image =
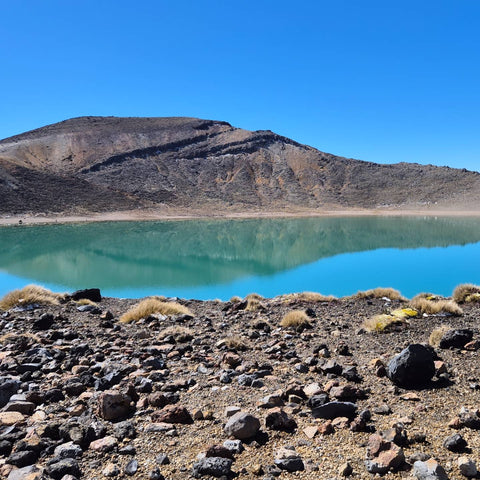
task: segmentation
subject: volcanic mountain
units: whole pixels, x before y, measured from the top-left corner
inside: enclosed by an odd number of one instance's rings
[[[233,127],[227,122],[186,118],[146,118],[80,117],[47,126],[0,141],[0,214],[50,213],[61,214],[83,214],[138,209],[191,211],[210,213],[253,211],[259,212],[347,210],[354,208],[426,209],[434,207],[480,210],[480,173],[465,170],[405,163],[386,165],[344,158],[323,152],[268,131],[249,131]]]

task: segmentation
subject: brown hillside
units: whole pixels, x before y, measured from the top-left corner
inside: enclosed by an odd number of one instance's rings
[[[0,141],[0,214],[31,213],[81,213],[110,211],[149,207],[190,208],[220,211],[230,209],[271,211],[285,209],[380,208],[425,208],[436,206],[477,210],[480,203],[480,173],[463,170],[404,163],[392,165],[382,165],[339,157],[319,151],[268,131],[252,132],[236,128],[225,122],[185,118],[143,118],[81,117],[54,124]]]

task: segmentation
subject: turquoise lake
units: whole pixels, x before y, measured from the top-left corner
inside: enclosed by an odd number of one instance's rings
[[[136,298],[154,294],[187,298],[228,300],[233,295],[243,296],[254,291],[268,298],[283,293],[311,291],[342,296],[378,286],[398,288],[407,298],[424,291],[450,296],[454,287],[462,282],[480,284],[480,218],[446,217],[344,217],[326,218],[167,221],[161,222],[126,222],[0,227],[0,295],[30,283],[40,284],[56,291],[72,291],[80,288],[99,287],[103,295]]]

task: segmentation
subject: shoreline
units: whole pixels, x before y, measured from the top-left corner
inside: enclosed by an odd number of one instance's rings
[[[57,224],[107,222],[136,221],[178,221],[185,220],[226,219],[294,218],[351,217],[375,216],[382,217],[394,216],[463,217],[480,217],[480,211],[466,210],[451,210],[445,209],[433,210],[411,209],[349,209],[320,211],[319,210],[305,210],[279,211],[243,211],[233,212],[225,211],[217,213],[208,213],[204,211],[183,211],[179,210],[171,211],[162,211],[136,210],[98,213],[91,213],[83,215],[69,215],[61,214],[57,215],[45,214],[0,216],[0,226]]]

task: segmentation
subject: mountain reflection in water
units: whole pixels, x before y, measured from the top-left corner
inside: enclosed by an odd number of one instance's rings
[[[480,219],[449,217],[343,217],[328,218],[168,221],[160,222],[122,222],[10,227],[0,229],[0,270],[10,275],[52,285],[60,285],[71,289],[94,286],[109,290],[152,288],[185,288],[227,284],[248,277],[272,276],[323,259],[347,253],[362,252],[383,249],[415,249],[480,243]],[[210,298],[217,297],[213,292]]]

